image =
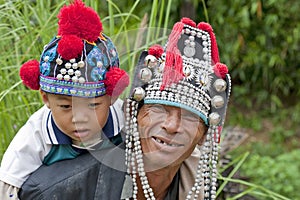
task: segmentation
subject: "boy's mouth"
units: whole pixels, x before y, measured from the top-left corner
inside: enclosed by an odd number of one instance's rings
[[[81,138],[85,137],[89,134],[89,130],[87,129],[78,129],[74,131],[74,135],[77,137]]]

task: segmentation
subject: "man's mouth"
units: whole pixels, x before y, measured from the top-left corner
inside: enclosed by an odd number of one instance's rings
[[[152,139],[156,141],[156,142],[166,146],[174,147],[178,147],[183,146],[183,144],[173,143],[163,139],[159,139],[159,138],[153,136]]]

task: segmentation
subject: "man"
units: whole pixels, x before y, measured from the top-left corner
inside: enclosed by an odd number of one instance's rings
[[[217,44],[211,26],[206,23],[195,24],[192,20],[185,18],[175,24],[165,49],[156,44],[141,54],[137,67],[130,98],[125,101],[125,142],[126,146],[124,154],[122,143],[118,146],[111,145],[98,151],[91,151],[87,154],[70,161],[76,166],[81,165],[85,170],[85,175],[77,174],[83,170],[78,167],[72,168],[68,165],[57,163],[47,167],[43,166],[33,174],[23,186],[20,195],[21,199],[33,199],[42,195],[49,200],[49,191],[61,199],[84,199],[84,195],[88,199],[181,199],[216,199],[216,193],[218,144],[231,88],[227,67],[219,62]],[[50,180],[42,186],[38,185],[43,182],[43,178],[50,178],[49,172],[53,174],[56,180]],[[126,173],[121,169],[125,169],[124,163],[126,163]],[[57,168],[63,165],[63,171]],[[92,160],[90,164],[86,162]]]
[[[175,24],[164,49],[157,44],[151,47],[141,55],[136,71],[136,77],[132,91],[132,97],[126,103],[126,114],[125,119],[126,123],[126,161],[128,169],[128,174],[131,178],[133,183],[133,199],[216,199],[216,193],[218,146],[221,130],[224,122],[225,114],[231,86],[227,67],[219,62],[218,48],[213,31],[210,25],[202,22],[198,24],[187,18],[183,18],[180,22]],[[187,195],[183,197],[184,191],[180,193],[179,181],[191,172],[179,170],[197,146],[201,146],[200,150],[201,154],[194,182]],[[191,180],[185,184],[191,185]],[[192,166],[192,162],[187,162]]]

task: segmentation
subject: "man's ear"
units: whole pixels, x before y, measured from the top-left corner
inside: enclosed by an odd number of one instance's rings
[[[40,89],[40,93],[42,98],[43,103],[50,109],[50,105],[49,100],[47,93],[41,90]]]
[[[203,145],[204,141],[205,142],[207,134],[208,128],[207,126],[203,124],[203,129],[202,127],[203,133],[203,134],[201,138],[199,139],[198,144],[199,145],[201,145],[199,146]]]

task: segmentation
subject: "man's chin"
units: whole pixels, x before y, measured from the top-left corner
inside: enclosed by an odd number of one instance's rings
[[[175,166],[177,162],[176,163],[177,159],[175,158],[171,158],[170,156],[164,155],[157,155],[157,153],[149,153],[146,155],[144,155],[144,167],[146,172],[159,170],[170,166]]]

